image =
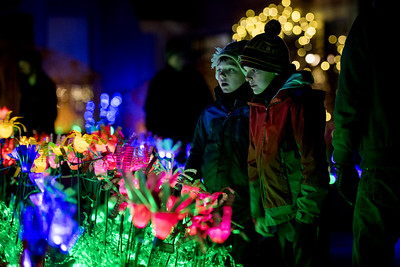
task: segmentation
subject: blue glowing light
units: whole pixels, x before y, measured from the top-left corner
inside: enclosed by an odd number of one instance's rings
[[[86,109],[87,111],[91,111],[93,115],[93,111],[95,110],[95,103],[92,101],[88,101],[86,104]]]
[[[109,95],[106,93],[102,93],[100,97],[100,107],[106,109],[109,105]]]
[[[114,93],[114,94],[110,101],[110,96],[106,93],[102,93],[100,97],[100,101],[99,108],[100,108],[99,113],[100,120],[96,123],[95,119],[93,117],[95,106],[94,102],[92,101],[87,102],[86,106],[86,110],[84,114],[86,132],[91,133],[96,130],[98,130],[100,125],[104,125],[106,126],[114,124],[119,113],[119,107],[122,103],[122,98],[120,93]]]
[[[122,104],[122,98],[120,93],[115,93],[112,98],[110,104],[113,107],[117,107]]]

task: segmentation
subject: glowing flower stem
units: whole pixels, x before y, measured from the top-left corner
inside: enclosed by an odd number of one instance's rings
[[[81,196],[80,179],[80,174],[79,169],[80,165],[80,161],[83,156],[81,153],[78,153],[76,154],[78,162],[77,175],[77,192],[78,210],[78,222],[80,225],[81,221]]]
[[[118,252],[121,256],[122,254],[122,248],[123,232],[123,228],[124,218],[124,214],[122,214],[121,217],[120,227],[119,236],[119,240],[117,250],[117,254]]]
[[[108,218],[108,204],[109,196],[109,192],[107,189],[105,192],[105,223],[104,240],[104,246],[106,249],[106,240],[107,234]]]
[[[98,206],[101,192],[101,181],[98,181],[96,187],[96,192],[95,209],[95,216],[94,225],[97,225]],[[92,229],[91,227],[90,231]]]

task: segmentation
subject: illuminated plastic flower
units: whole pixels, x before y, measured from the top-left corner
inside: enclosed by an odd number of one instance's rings
[[[169,236],[172,230],[178,222],[179,221],[178,216],[179,215],[173,212],[157,212],[152,215],[151,220],[153,228],[155,232],[155,236],[160,239],[164,240],[165,239]]]
[[[212,217],[211,214],[207,214],[209,215],[197,215],[192,217],[191,220],[191,225],[187,228],[188,234],[192,236],[197,235],[201,238],[206,238],[208,230],[211,226]]]
[[[35,138],[33,137],[29,137],[29,138],[25,136],[22,136],[19,140],[19,145],[36,145],[38,144]]]
[[[65,148],[61,146],[59,146],[57,145],[51,142],[50,141],[49,145],[51,149],[57,157],[58,156],[63,156],[63,151],[61,150]]]
[[[29,146],[24,145],[20,145],[15,148],[11,154],[9,154],[9,155],[20,162],[21,167],[21,171],[24,173],[29,173],[31,170],[33,164],[38,154],[38,149],[37,151],[36,145],[27,145]]]
[[[93,142],[98,143],[102,143],[102,142],[98,137],[98,136],[93,134],[93,135],[86,134],[82,135],[80,132],[72,130],[68,135],[67,135],[61,144],[60,147],[64,147],[67,141],[71,138],[73,138],[73,146],[76,152],[81,153],[82,153],[86,152],[89,147],[92,143]]]
[[[220,244],[224,243],[229,236],[231,231],[231,225],[232,207],[230,206],[224,206],[223,209],[223,213],[220,225],[219,226],[215,226],[209,229],[208,230],[208,234],[210,238],[214,243],[218,243]]]
[[[42,193],[34,194],[29,196],[32,202],[36,206],[28,206],[23,210],[24,224],[23,238],[28,244],[28,249],[31,255],[40,256],[44,255],[47,244],[58,249],[63,253],[67,253],[75,243],[79,236],[80,232],[78,224],[74,219],[75,214],[77,209],[76,204],[72,202],[74,198],[69,196],[56,185],[53,177],[48,177],[44,178],[45,185]],[[35,174],[35,182],[41,177],[36,178],[40,174]]]
[[[0,119],[3,120],[4,120],[4,119],[9,111],[11,111],[5,106],[3,106],[0,110]]]
[[[104,177],[107,176],[107,168],[103,159],[99,159],[94,162],[94,172],[96,176]]]
[[[90,145],[91,144],[87,142],[86,138],[84,138],[85,136],[82,137],[81,133],[77,132],[75,137],[74,138],[73,145],[75,149],[78,153],[82,153],[86,151]]]
[[[171,138],[167,138],[163,139],[160,138],[156,140],[156,145],[158,153],[160,158],[166,158],[170,159],[178,153],[180,149],[182,144],[181,141],[178,141],[174,146],[173,141]]]
[[[200,214],[210,214],[213,210],[216,205],[217,207],[218,201],[218,197],[225,193],[220,192],[216,192],[212,194],[211,194],[207,192],[203,193],[199,193],[197,198],[196,199],[196,211]]]
[[[132,216],[132,223],[135,227],[139,228],[143,228],[146,227],[149,222],[151,218],[151,213],[149,209],[143,204],[135,204],[133,203],[129,205],[129,210]]]
[[[22,126],[22,127],[26,132],[26,127],[21,123],[20,122],[16,122],[17,119],[22,118],[17,116],[10,119],[10,115],[12,111],[8,111],[5,117],[5,118],[0,120],[0,138],[9,138],[14,132],[14,127],[18,129],[21,134],[21,128],[18,126]]]
[[[6,167],[10,166],[15,165],[15,159],[9,156],[11,155],[8,154],[12,153],[12,152],[14,148],[14,139],[6,139],[8,140],[3,140],[5,141],[3,145],[2,146],[2,152],[1,150],[3,162],[3,166]]]
[[[132,216],[132,220],[135,226],[145,227],[151,215],[151,222],[157,238],[164,239],[168,237],[172,230],[180,220],[184,219],[192,209],[192,204],[193,200],[187,195],[180,197],[171,195],[171,188],[175,185],[179,172],[173,175],[163,172],[159,174],[151,173],[146,176],[144,172],[140,171],[136,171],[134,176],[129,173],[122,184],[121,182],[120,191],[121,194],[126,194],[130,207],[130,211]]]
[[[48,145],[49,149],[48,154],[48,160],[50,167],[54,169],[59,167],[61,165],[59,165],[64,158],[64,155],[66,155],[66,152],[73,149],[66,146],[57,145],[51,142],[49,142]]]
[[[231,231],[231,219],[232,211],[231,204],[234,198],[231,196],[234,192],[230,188],[226,188],[221,191],[212,194],[208,193],[199,193],[196,199],[196,215],[190,218],[189,226],[186,228],[189,235],[198,237],[200,241],[208,235],[214,243],[224,243],[229,236]],[[222,207],[223,211],[223,215],[221,216],[218,208],[216,207]],[[230,195],[224,192],[222,192],[225,190],[231,191]]]
[[[98,142],[95,146],[96,150],[101,152],[106,150],[106,146],[112,152],[114,152],[116,148],[117,143],[123,141],[124,137],[121,127],[117,127],[114,131],[114,129],[112,126],[108,126],[100,125],[100,130],[96,131],[95,131],[91,134],[94,135],[98,137],[101,142]]]
[[[190,198],[195,199],[196,199],[197,196],[199,192],[199,188],[198,187],[194,187],[189,185],[183,185],[182,188],[181,193],[182,195],[189,194]]]
[[[34,160],[34,165],[31,170],[32,172],[36,173],[40,173],[45,171],[47,166],[46,157],[46,156],[43,152],[43,150],[40,150],[39,153],[38,157]]]
[[[172,169],[173,165],[177,163],[174,159],[180,151],[182,143],[181,141],[176,142],[175,146],[173,143],[173,140],[169,138],[164,139],[158,138],[156,141],[156,145],[158,157],[160,161],[160,162],[164,167],[166,170]]]

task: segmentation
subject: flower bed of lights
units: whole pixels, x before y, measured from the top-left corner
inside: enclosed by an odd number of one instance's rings
[[[73,131],[65,136],[37,138],[16,137],[12,136],[2,137],[2,149],[1,176],[2,180],[0,208],[0,264],[32,266],[80,265],[91,266],[183,266],[189,264],[193,266],[222,266],[229,255],[229,248],[223,244],[231,233],[231,203],[227,204],[229,189],[211,194],[206,192],[199,181],[193,184],[186,179],[190,174],[174,166],[173,159],[181,144],[173,144],[171,139],[163,140],[133,135],[126,140],[118,127],[113,133],[109,126],[102,126],[88,134]],[[7,121],[15,122],[8,113]]]

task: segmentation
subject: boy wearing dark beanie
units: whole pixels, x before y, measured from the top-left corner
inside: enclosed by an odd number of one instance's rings
[[[319,218],[327,196],[329,179],[325,150],[324,136],[325,122],[324,92],[312,89],[313,78],[310,72],[296,72],[294,67],[290,62],[288,49],[285,43],[278,35],[281,30],[280,22],[272,20],[266,24],[265,33],[255,36],[244,48],[241,55],[241,63],[247,73],[246,78],[253,90],[254,97],[250,105],[249,133],[250,141],[248,156],[248,171],[250,186],[251,214],[256,227],[256,231],[265,236],[277,235],[279,237],[283,259],[286,266],[320,266],[316,259],[316,253],[320,253],[317,248]]]

